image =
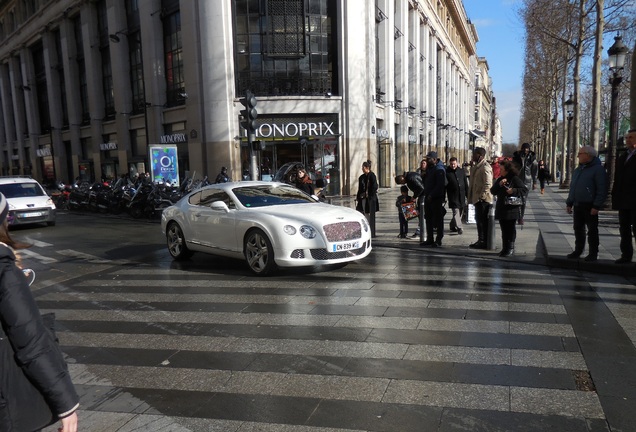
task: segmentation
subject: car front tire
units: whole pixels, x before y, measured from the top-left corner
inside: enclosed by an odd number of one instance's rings
[[[173,222],[168,227],[166,231],[167,246],[170,254],[175,260],[181,260],[186,259],[192,256],[193,252],[188,249],[186,245],[186,241],[182,230],[177,223]]]
[[[256,229],[249,232],[246,236],[244,242],[244,252],[245,258],[250,269],[253,273],[259,276],[264,276],[270,274],[275,271],[276,267],[273,249],[271,242],[263,231]]]

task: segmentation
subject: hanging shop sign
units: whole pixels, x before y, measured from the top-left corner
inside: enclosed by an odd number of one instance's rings
[[[166,135],[162,135],[160,138],[160,143],[163,144],[169,144],[186,143],[188,142],[188,138],[186,134],[187,133],[172,133],[174,134]]]
[[[100,146],[100,150],[102,151],[117,150],[117,143],[112,142],[109,142],[105,143],[101,143]]]
[[[387,130],[378,128],[377,131],[377,137],[380,138],[389,138],[389,131]]]
[[[408,140],[409,144],[412,144],[417,143],[417,136],[413,135],[408,135]]]
[[[179,186],[178,155],[177,145],[149,145],[149,157],[151,168],[151,174],[153,182],[164,182],[172,185]]]
[[[299,122],[295,123],[285,123],[281,124],[271,123],[264,123],[259,126],[256,131],[256,136],[260,138],[279,138],[303,136],[315,136],[334,135],[338,132],[334,131],[335,122]]]
[[[36,156],[39,157],[45,157],[52,156],[52,153],[50,147],[46,147],[42,148],[36,149]]]

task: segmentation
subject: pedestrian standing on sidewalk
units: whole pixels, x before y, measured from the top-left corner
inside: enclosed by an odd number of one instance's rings
[[[362,167],[363,174],[360,175],[358,181],[358,191],[356,196],[357,202],[356,209],[365,215],[370,225],[372,238],[376,237],[375,224],[375,214],[379,209],[379,203],[377,194],[378,188],[377,176],[371,171],[371,161],[370,160],[363,162]]]
[[[523,226],[524,222],[524,218],[527,198],[530,189],[535,190],[536,186],[538,170],[538,166],[535,153],[531,151],[530,143],[523,143],[520,150],[515,152],[513,155],[513,160],[517,165],[520,173],[519,176],[526,186],[528,190],[524,196],[521,210],[521,214],[518,223]]]
[[[441,247],[444,234],[444,203],[446,191],[446,173],[444,165],[438,157],[436,152],[432,151],[427,154],[427,172],[424,182],[425,190],[424,188],[425,201],[424,205],[427,237],[421,246]]]
[[[409,190],[407,186],[403,185],[400,188],[401,194],[397,197],[396,202],[396,206],[398,209],[398,216],[400,224],[400,231],[398,237],[401,238],[406,238],[408,233],[408,222],[402,209],[402,204],[413,202],[412,198],[409,194]]]
[[[519,217],[521,205],[511,205],[506,202],[506,198],[510,196],[522,197],[528,189],[518,176],[519,172],[515,165],[509,161],[503,160],[499,162],[500,168],[500,177],[496,179],[491,189],[491,193],[497,197],[495,207],[495,217],[499,222],[502,235],[502,249],[499,254],[500,257],[508,257],[514,255],[516,236],[516,223]]]
[[[427,162],[426,157],[420,161],[419,168],[415,171],[420,175],[422,180],[422,184],[424,184],[426,176]],[[418,201],[418,212],[421,212],[418,216],[418,224],[416,229],[412,237],[416,238],[420,236],[420,229],[421,223],[419,222],[419,218],[424,217],[423,210],[420,206],[420,201]]]
[[[478,237],[477,241],[468,247],[478,249],[487,249],[486,237],[488,232],[488,215],[492,206],[493,198],[490,191],[493,182],[492,175],[492,169],[486,158],[486,151],[483,147],[478,147],[473,150],[472,162],[475,164],[471,167],[468,200],[469,204],[473,204],[475,208],[475,218],[477,229]]]
[[[633,240],[636,235],[636,129],[631,129],[625,136],[625,143],[627,151],[619,156],[615,163],[614,180],[612,191],[612,209],[618,210],[620,242],[621,257],[614,262],[620,264],[631,263],[633,255]]]
[[[549,183],[550,177],[550,173],[548,169],[543,160],[540,160],[538,164],[538,172],[537,177],[539,181],[540,185],[540,192],[543,196],[545,189],[546,182],[547,183]]]
[[[606,172],[597,156],[597,151],[591,146],[584,146],[578,151],[579,165],[573,172],[568,197],[566,201],[566,210],[568,214],[574,213],[573,226],[575,237],[575,250],[566,257],[570,259],[576,259],[581,256],[585,247],[586,227],[588,240],[588,254],[583,261],[592,262],[598,259],[599,244],[598,215],[599,211],[604,205],[607,194],[606,177]]]
[[[447,184],[446,189],[448,206],[451,210],[452,214],[449,226],[450,232],[456,232],[460,235],[463,234],[462,219],[466,202],[468,190],[468,182],[463,169],[459,167],[458,162],[456,157],[451,157],[449,161],[449,165],[446,170]]]

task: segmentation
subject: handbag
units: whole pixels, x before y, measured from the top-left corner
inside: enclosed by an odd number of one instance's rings
[[[505,199],[504,204],[510,206],[519,206],[523,205],[523,199],[518,196],[510,195],[505,197]]]
[[[401,206],[401,210],[406,220],[410,220],[418,217],[419,216],[419,212],[416,203],[416,202],[411,202],[402,203]]]

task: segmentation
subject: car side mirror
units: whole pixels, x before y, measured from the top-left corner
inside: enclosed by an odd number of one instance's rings
[[[229,209],[227,205],[224,201],[215,201],[211,203],[210,207],[215,210],[222,210],[226,212],[229,212]]]

